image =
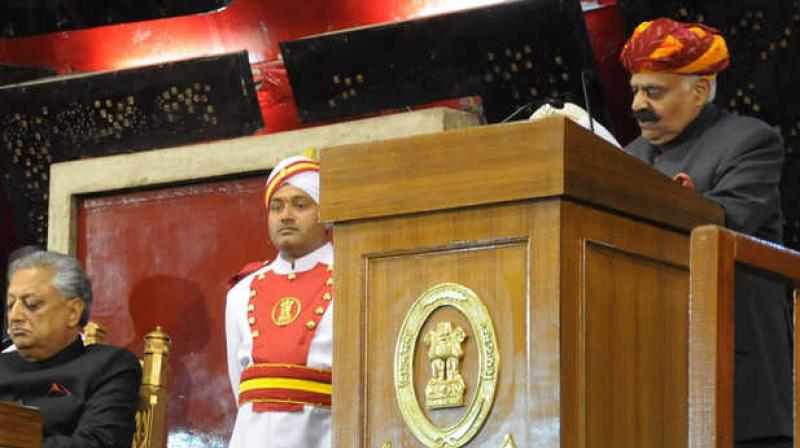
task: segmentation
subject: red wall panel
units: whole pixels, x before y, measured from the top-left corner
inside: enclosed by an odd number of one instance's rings
[[[235,415],[235,403],[227,375],[224,331],[225,281],[246,263],[274,256],[275,251],[268,243],[266,231],[266,214],[262,202],[264,176],[89,198],[80,201],[78,221],[78,255],[92,280],[95,298],[91,318],[107,326],[109,343],[125,347],[141,355],[143,336],[158,324],[172,336],[173,344],[170,358],[168,421],[172,444],[178,446],[222,446],[226,445]]]

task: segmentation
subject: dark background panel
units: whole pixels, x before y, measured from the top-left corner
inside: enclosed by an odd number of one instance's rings
[[[427,103],[441,99],[481,95],[487,122],[499,122],[520,106],[533,102],[538,106],[547,98],[557,98],[584,104],[581,71],[590,73],[593,108],[601,121],[608,122],[600,93],[592,50],[579,1],[547,0],[526,0],[373,27],[339,32],[281,43],[281,48],[292,86],[300,120],[306,122],[356,116],[378,111]]]
[[[251,134],[263,125],[246,52],[242,52],[126,70],[47,79],[0,87],[0,166],[23,244],[46,245],[47,209],[50,164],[83,158],[117,154]]]
[[[41,67],[27,66],[8,64],[0,64],[0,86],[28,81],[32,80],[56,75],[56,71],[46,67]]]
[[[225,6],[233,0],[3,0],[0,4],[0,38],[9,38],[82,29],[123,23],[188,15],[217,10]]]

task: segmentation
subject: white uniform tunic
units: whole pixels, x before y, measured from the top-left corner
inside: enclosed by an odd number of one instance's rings
[[[230,448],[326,448],[331,446],[331,412],[329,408],[305,405],[301,412],[253,412],[251,402],[239,407],[230,444]],[[309,271],[319,263],[333,266],[333,246],[329,242],[313,252],[296,260],[293,265],[279,256],[274,261],[241,279],[227,294],[226,313],[226,331],[228,370],[235,400],[238,404],[240,374],[245,368],[253,364],[252,353],[253,341],[247,314],[250,286],[254,276],[270,271],[280,275]],[[332,369],[332,357],[333,303],[330,303],[322,318],[311,342],[306,365],[310,367]]]

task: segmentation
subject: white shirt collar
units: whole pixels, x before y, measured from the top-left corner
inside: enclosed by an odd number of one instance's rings
[[[303,272],[313,269],[317,263],[323,263],[330,266],[333,266],[333,245],[328,241],[327,243],[308,254],[295,260],[294,266],[279,255],[271,265],[271,269],[277,274],[287,274],[291,272]]]

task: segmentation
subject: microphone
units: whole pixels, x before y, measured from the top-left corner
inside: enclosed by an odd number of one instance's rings
[[[591,102],[588,93],[588,85],[591,72],[585,70],[581,72],[581,77],[585,104],[586,102],[587,109],[582,108],[574,103],[560,99],[552,99],[548,101],[537,110],[528,120],[535,120],[554,115],[562,115],[570,119],[582,127],[588,130],[604,140],[618,148],[623,148],[611,133],[600,123],[595,123],[591,113]]]
[[[586,110],[589,117],[589,128],[592,133],[595,133],[593,116],[591,104],[590,99],[588,92],[588,86],[592,72],[588,70],[584,69],[581,72],[581,82]]]
[[[513,112],[501,121],[500,123],[505,123],[517,116],[524,111],[528,111],[535,106],[542,106],[548,104],[556,109],[563,109],[565,103],[563,99],[557,98],[548,98],[543,100],[539,100],[531,101],[519,107]]]
[[[514,118],[524,111],[528,110],[534,106],[541,106],[548,104],[555,109],[563,109],[566,103],[562,98],[555,97],[546,99],[539,101],[531,101],[519,107],[506,117],[499,123],[505,123]],[[589,129],[592,133],[596,133],[593,119],[591,118],[594,116],[589,93],[589,85],[593,74],[590,70],[584,69],[581,72],[581,84],[586,113],[589,115]]]
[[[557,109],[563,109],[565,105],[565,101],[563,99],[559,98],[551,98],[547,100],[544,102]]]
[[[538,101],[531,101],[519,107],[500,122],[501,123],[505,123],[517,116],[522,112],[529,109],[530,108],[538,103]]]

